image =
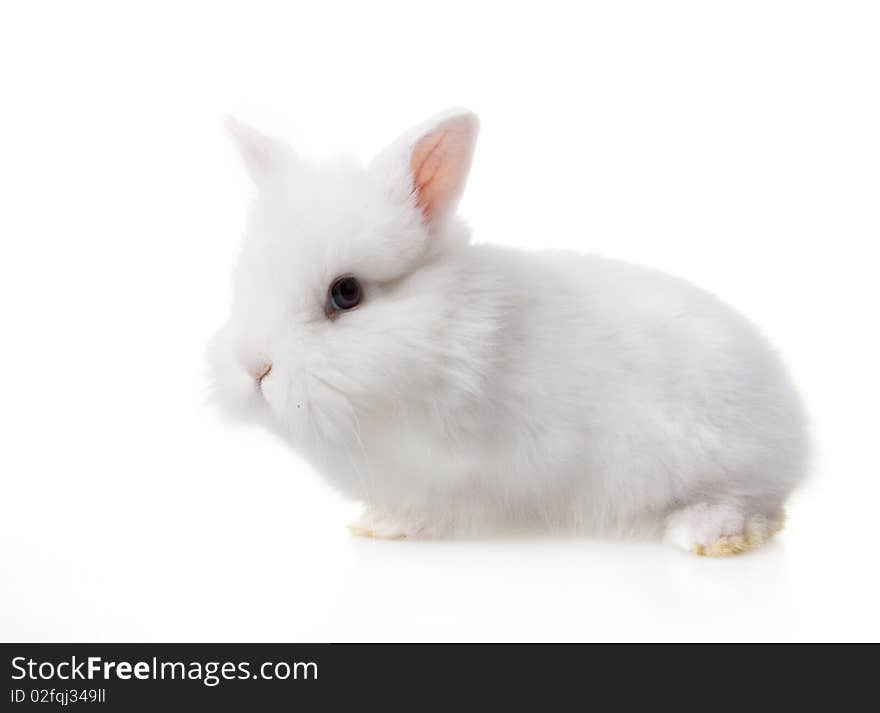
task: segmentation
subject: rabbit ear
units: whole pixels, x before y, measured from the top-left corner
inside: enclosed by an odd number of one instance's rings
[[[480,123],[475,114],[465,110],[458,110],[445,113],[407,133],[376,158],[373,168],[388,173],[399,189],[401,182],[406,192],[414,196],[415,202],[429,225],[440,220],[454,212],[464,188],[469,171]]]
[[[255,129],[243,123],[232,117],[227,117],[224,122],[228,131],[235,142],[241,154],[251,178],[258,184],[274,173],[285,159],[293,155],[292,150],[282,142],[266,136]]]

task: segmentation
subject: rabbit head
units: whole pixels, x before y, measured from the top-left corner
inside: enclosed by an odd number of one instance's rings
[[[233,279],[233,298],[229,318],[214,340],[212,350],[215,392],[220,401],[236,414],[269,423],[300,444],[329,443],[352,436],[359,416],[430,387],[442,370],[452,333],[445,279],[423,268],[467,244],[468,232],[454,215],[470,166],[479,123],[474,114],[452,110],[407,133],[382,152],[367,168],[344,162],[322,167],[302,161],[289,146],[232,120],[228,126],[257,189]]]

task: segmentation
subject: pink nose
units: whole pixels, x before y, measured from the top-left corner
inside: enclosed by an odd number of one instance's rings
[[[272,363],[266,363],[257,369],[255,375],[258,383],[261,383],[264,378],[269,375],[272,369]]]

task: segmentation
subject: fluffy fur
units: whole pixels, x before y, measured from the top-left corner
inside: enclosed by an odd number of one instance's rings
[[[217,395],[235,414],[264,422],[288,440],[341,492],[365,504],[364,517],[351,528],[359,534],[393,538],[477,533],[501,528],[665,534],[672,543],[701,554],[730,554],[763,542],[781,526],[783,502],[803,475],[807,447],[801,407],[780,360],[752,325],[716,298],[682,280],[630,264],[564,252],[529,253],[496,246],[470,244],[468,231],[453,214],[467,174],[477,130],[475,116],[451,111],[404,135],[366,168],[345,163],[317,168],[301,161],[289,147],[235,122],[230,127],[258,189],[234,279],[234,303],[212,351]],[[364,287],[364,301],[357,309],[327,317],[326,306],[330,282],[344,273],[355,275]]]

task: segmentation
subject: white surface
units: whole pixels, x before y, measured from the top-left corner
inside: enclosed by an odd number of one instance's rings
[[[0,69],[4,89],[0,139],[0,278],[2,434],[0,453],[0,640],[757,640],[878,639],[880,587],[876,551],[880,464],[877,447],[878,281],[880,127],[880,11],[870,3],[621,3],[507,6],[501,14],[446,1],[419,11],[410,3],[331,4],[151,5],[137,13],[117,3],[6,5],[0,13]],[[260,432],[221,423],[205,404],[204,344],[225,310],[229,269],[251,189],[218,120],[227,111],[297,142],[303,154],[350,147],[366,157],[415,121],[456,103],[478,111],[484,127],[464,210],[480,240],[584,249],[667,269],[710,288],[759,322],[787,357],[810,405],[819,449],[813,480],[791,503],[789,525],[777,542],[751,555],[713,562],[652,544],[535,539],[460,543],[377,542],[352,539],[343,526],[357,509],[338,500],[286,447]]]

